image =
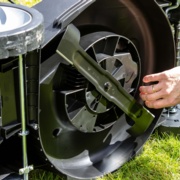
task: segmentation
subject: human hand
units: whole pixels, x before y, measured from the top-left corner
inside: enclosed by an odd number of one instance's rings
[[[164,71],[160,73],[148,75],[143,78],[143,82],[146,83],[151,83],[151,85],[144,86],[140,86],[139,91],[140,89],[140,96],[145,103],[147,107],[156,109],[168,107],[176,105],[179,103],[180,103],[180,66],[176,67],[166,71]]]

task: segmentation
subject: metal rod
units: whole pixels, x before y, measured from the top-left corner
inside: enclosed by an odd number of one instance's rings
[[[26,123],[25,106],[24,85],[24,80],[23,63],[23,59],[22,55],[19,55],[19,80],[20,96],[20,103],[21,111],[20,109],[21,113],[21,118],[22,134],[21,132],[22,138],[22,142],[23,158],[23,164],[25,170],[28,166],[27,151],[27,146],[26,137],[27,133],[26,128]],[[28,173],[26,172],[24,172],[24,180],[28,180]]]

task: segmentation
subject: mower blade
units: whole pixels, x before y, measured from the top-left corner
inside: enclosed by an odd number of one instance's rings
[[[147,109],[136,101],[130,94],[126,92],[120,84],[110,73],[106,71],[95,62],[95,60],[90,57],[82,48],[79,44],[80,39],[80,35],[79,30],[72,24],[67,27],[67,29],[65,33],[61,40],[56,52],[66,60],[72,65],[90,82],[96,87],[97,91],[103,95],[106,99],[113,103],[117,106],[134,121],[134,125],[127,131],[134,136],[138,136],[144,133],[150,125],[154,119],[154,115],[150,113]]]

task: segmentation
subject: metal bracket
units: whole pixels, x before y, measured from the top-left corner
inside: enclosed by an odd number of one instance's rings
[[[95,62],[82,48],[79,44],[80,38],[80,31],[72,24],[68,26],[66,31],[56,51],[60,55],[72,65],[76,67],[79,72],[88,79],[105,98],[116,105],[134,121],[134,125],[127,131],[134,136],[138,136],[145,132],[150,125],[154,118],[153,114],[150,113],[145,107],[138,103],[136,101],[130,94],[126,92],[116,79],[112,76]]]
[[[23,136],[21,137],[26,136],[29,134],[29,131],[27,130],[25,131],[23,131],[19,132],[19,136]]]
[[[32,165],[19,169],[19,175],[27,174],[34,169],[33,165]]]

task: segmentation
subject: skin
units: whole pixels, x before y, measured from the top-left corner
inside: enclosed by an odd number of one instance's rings
[[[180,66],[164,71],[163,72],[149,75],[146,75],[143,79],[144,84],[148,83],[149,84],[144,86],[140,86],[139,90],[140,92],[140,96],[145,103],[147,107],[156,109],[174,106],[180,103]]]

